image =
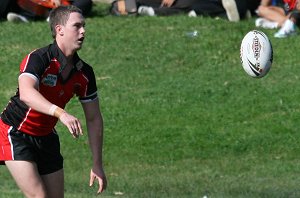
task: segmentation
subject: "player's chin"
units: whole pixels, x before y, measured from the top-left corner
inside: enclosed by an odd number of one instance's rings
[[[76,51],[77,50],[80,50],[82,48],[83,42],[78,42],[75,46]]]

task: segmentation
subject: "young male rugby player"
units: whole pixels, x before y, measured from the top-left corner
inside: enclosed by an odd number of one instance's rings
[[[60,153],[60,145],[58,136],[54,128],[58,120],[66,126],[73,137],[76,138],[83,134],[81,124],[79,119],[65,111],[64,107],[74,95],[78,96],[83,108],[85,115],[89,141],[93,160],[90,172],[90,186],[96,179],[99,184],[98,193],[102,192],[106,187],[107,182],[102,163],[103,125],[102,117],[99,106],[95,76],[92,67],[86,63],[78,56],[77,51],[81,48],[85,38],[85,21],[83,16],[81,10],[74,6],[61,6],[51,11],[50,16],[50,25],[54,42],[47,46],[36,50],[27,55],[20,64],[20,74],[18,80],[18,88],[17,92],[11,99],[1,115],[0,126],[0,163],[5,164],[19,187],[26,197],[53,198],[62,198],[64,195],[64,183],[63,158]]]

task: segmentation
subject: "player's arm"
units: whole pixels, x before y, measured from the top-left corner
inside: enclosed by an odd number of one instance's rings
[[[19,77],[18,82],[19,86],[19,90],[20,100],[24,102],[27,106],[39,112],[49,115],[57,117],[64,125],[66,125],[73,137],[77,137],[82,134],[82,130],[81,125],[78,119],[71,115],[66,112],[62,109],[53,104],[44,97],[38,90],[38,80],[34,75],[27,73],[22,73]]]
[[[38,79],[33,75],[28,73],[24,73],[19,76],[18,82],[19,80],[19,88],[20,100],[24,102],[26,105],[35,110],[45,114],[49,114],[49,109],[51,108],[52,104],[38,92]]]
[[[90,147],[92,154],[93,166],[91,171],[90,180],[90,185],[91,187],[95,179],[97,179],[99,184],[98,193],[99,193],[103,192],[107,185],[106,177],[104,172],[103,165],[102,157],[103,137],[103,119],[100,110],[99,104],[99,100],[95,98],[95,100],[86,103],[82,103],[82,105],[85,115],[89,141]]]

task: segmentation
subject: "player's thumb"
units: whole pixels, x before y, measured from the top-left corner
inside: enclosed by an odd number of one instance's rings
[[[92,186],[95,179],[95,175],[94,175],[92,170],[91,169],[90,175],[90,179],[89,186]]]

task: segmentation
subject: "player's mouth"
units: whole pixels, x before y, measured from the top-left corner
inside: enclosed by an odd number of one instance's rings
[[[82,37],[77,40],[81,43],[83,43],[84,39],[84,37]]]

